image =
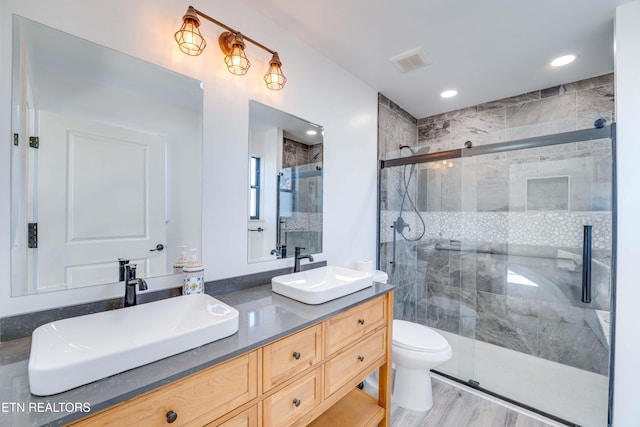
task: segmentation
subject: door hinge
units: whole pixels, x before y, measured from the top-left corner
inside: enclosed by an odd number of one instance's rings
[[[19,135],[18,133],[14,133],[13,138],[13,144],[14,146],[18,146],[19,144]]]
[[[35,136],[33,136],[29,138],[29,146],[32,148],[38,149],[39,147],[39,137]]]
[[[38,224],[36,223],[28,223],[28,248],[37,248],[38,246]]]

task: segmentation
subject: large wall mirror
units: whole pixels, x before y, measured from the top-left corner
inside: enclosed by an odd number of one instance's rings
[[[248,207],[248,262],[256,262],[293,257],[295,247],[303,247],[307,253],[322,253],[322,219],[323,127],[254,101],[250,101]]]
[[[119,257],[137,264],[138,277],[153,277],[173,274],[173,264],[182,253],[178,246],[201,249],[202,87],[201,82],[149,63],[18,16],[13,17],[12,121],[15,142],[12,148],[11,283],[13,297],[119,281]]]

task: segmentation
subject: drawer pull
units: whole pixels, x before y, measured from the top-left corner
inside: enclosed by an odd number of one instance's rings
[[[294,352],[292,355],[296,360],[300,359],[301,355],[302,354],[298,352]]]
[[[172,423],[177,420],[178,415],[177,413],[171,410],[169,411],[168,411],[166,415],[166,419],[167,423]]]
[[[363,319],[359,319],[358,322],[360,325],[364,325],[365,324],[365,320]]]
[[[358,358],[359,361],[362,362],[365,360],[365,357],[361,355],[359,355]]]
[[[293,403],[295,407],[299,407],[301,403],[301,400],[300,400],[296,398],[296,399],[293,400]]]

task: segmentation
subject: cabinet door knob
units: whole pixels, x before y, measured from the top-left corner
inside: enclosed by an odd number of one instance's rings
[[[359,361],[361,362],[365,360],[365,357],[361,355],[359,355],[358,358]]]
[[[302,354],[298,352],[294,352],[292,355],[296,360],[300,359],[301,355]]]
[[[301,403],[301,400],[300,400],[296,398],[296,399],[293,400],[293,405],[294,403],[295,407],[299,407]]]
[[[172,410],[171,410],[167,412],[166,417],[167,423],[172,423],[177,420],[178,415],[177,413]]]
[[[358,322],[360,325],[364,325],[365,324],[365,320],[363,319],[359,319]]]

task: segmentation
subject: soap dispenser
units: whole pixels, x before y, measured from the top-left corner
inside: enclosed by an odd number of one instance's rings
[[[198,261],[197,250],[197,249],[191,249],[191,255],[189,260],[183,268],[184,282],[183,291],[183,295],[196,294],[200,294],[204,293],[204,266]]]
[[[179,256],[177,260],[174,262],[173,267],[173,272],[176,273],[181,273],[183,272],[183,268],[189,261],[188,255],[186,250],[187,246],[177,246],[179,252]]]

